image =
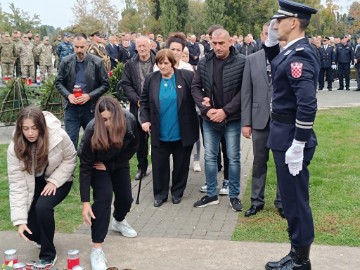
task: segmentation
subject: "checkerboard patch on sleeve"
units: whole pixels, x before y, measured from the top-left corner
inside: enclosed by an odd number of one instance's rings
[[[302,71],[303,63],[299,62],[292,62],[291,65],[291,75],[296,79],[301,77],[302,73]]]

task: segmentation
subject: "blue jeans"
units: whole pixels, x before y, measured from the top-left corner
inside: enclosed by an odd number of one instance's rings
[[[74,105],[70,104],[65,110],[64,114],[64,118],[65,130],[69,136],[73,143],[77,150],[80,127],[81,127],[85,130],[86,127],[89,122],[94,118],[94,114],[91,111],[91,103],[89,102],[83,105]]]
[[[215,127],[212,122],[207,121],[203,121],[204,139],[204,144],[205,152],[204,156],[205,162],[205,172],[207,188],[207,196],[212,197],[217,195],[217,176],[218,170],[217,159],[221,137],[224,136],[226,143],[226,150],[229,161],[229,174],[228,178],[229,182],[229,197],[232,198],[238,197],[240,193],[240,142],[241,124],[240,120],[227,122],[225,126],[219,129]]]

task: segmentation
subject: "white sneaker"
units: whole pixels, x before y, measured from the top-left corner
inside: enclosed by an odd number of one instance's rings
[[[194,161],[193,164],[193,168],[194,172],[201,172],[202,170],[201,169],[200,162],[198,161]]]
[[[119,232],[125,237],[127,237],[132,238],[137,236],[137,232],[129,225],[125,219],[123,221],[119,222],[114,219],[116,218],[113,218],[112,223],[112,229]]]
[[[219,192],[219,195],[229,195],[229,180],[225,180],[227,179],[223,180],[223,184],[222,187]]]
[[[102,249],[103,248],[93,248],[90,256],[91,262],[91,269],[94,270],[106,270],[107,268],[107,264],[106,266],[107,261],[105,257],[105,255]]]
[[[206,184],[202,186],[201,186],[199,190],[199,191],[203,193],[207,193],[207,185]],[[217,190],[219,187],[220,186],[217,186]]]
[[[199,190],[200,192],[205,193],[207,192],[207,185],[206,184],[202,186],[201,186]]]

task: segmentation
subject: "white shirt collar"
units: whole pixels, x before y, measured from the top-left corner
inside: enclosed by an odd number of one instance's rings
[[[285,50],[289,48],[289,47],[301,39],[305,38],[306,37],[301,37],[299,38],[291,41],[282,49]]]

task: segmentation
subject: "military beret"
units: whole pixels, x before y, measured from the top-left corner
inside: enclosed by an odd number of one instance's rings
[[[95,33],[90,34],[90,37],[96,36],[100,36],[100,32],[98,31],[93,32]]]
[[[279,4],[279,9],[276,14],[271,18],[274,19],[280,19],[290,17],[295,17],[301,19],[305,19],[310,20],[312,14],[316,14],[318,11],[315,9],[311,7],[304,4],[291,1],[283,0],[278,0]]]
[[[70,37],[72,35],[68,32],[66,32],[62,35],[65,37]]]

